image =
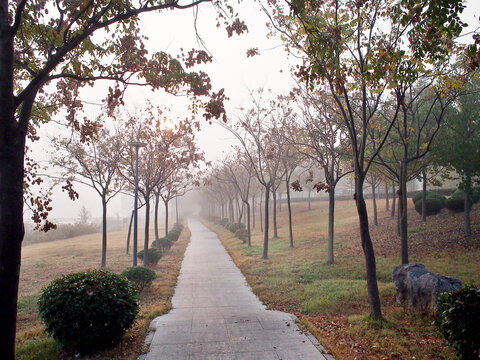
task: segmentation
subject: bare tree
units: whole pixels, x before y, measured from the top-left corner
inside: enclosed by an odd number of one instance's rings
[[[107,205],[110,200],[122,190],[122,180],[118,173],[118,168],[124,154],[125,149],[125,145],[118,132],[111,134],[107,128],[101,128],[91,139],[89,142],[82,142],[76,138],[55,138],[53,141],[56,151],[51,160],[53,165],[62,169],[63,176],[72,181],[75,181],[91,187],[100,196],[102,205],[102,243],[101,266],[103,269],[106,265],[107,237]]]
[[[269,204],[270,194],[275,183],[279,179],[279,175],[281,170],[281,151],[275,143],[270,141],[271,133],[271,107],[268,109],[264,107],[263,90],[259,90],[257,98],[251,93],[252,108],[242,112],[235,126],[225,126],[238,140],[244,150],[259,184],[264,188],[264,240],[262,258],[267,260],[268,256],[269,224]]]
[[[347,139],[346,129],[337,111],[333,98],[324,91],[309,91],[303,87],[299,87],[292,93],[301,111],[300,125],[290,124],[289,141],[306,157],[317,164],[323,171],[325,182],[318,182],[313,185],[314,189],[327,191],[329,198],[328,247],[328,263],[334,264],[334,227],[335,193],[336,186],[343,177],[352,171],[345,170],[346,165],[343,160],[349,143]]]

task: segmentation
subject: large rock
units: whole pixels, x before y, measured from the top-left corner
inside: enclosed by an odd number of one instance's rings
[[[397,266],[393,271],[393,278],[396,288],[396,298],[397,302],[403,305],[406,311],[421,314],[436,314],[437,310],[438,296],[442,293],[455,291],[461,289],[462,285],[460,280],[454,277],[439,275],[427,270],[423,264],[413,263]]]

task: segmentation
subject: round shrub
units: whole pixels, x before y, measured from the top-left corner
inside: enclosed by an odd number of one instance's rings
[[[440,198],[434,197],[427,197],[425,202],[426,206],[426,215],[429,216],[434,215],[439,213],[444,206]],[[420,200],[415,203],[415,210],[420,214],[422,214],[422,201]]]
[[[442,208],[445,208],[446,204],[446,197],[443,195],[437,192],[433,191],[427,191],[426,195],[426,199],[435,199],[439,200],[442,205]],[[421,204],[422,196],[422,191],[418,192],[417,192],[412,196],[412,200],[415,204],[420,201]]]
[[[101,270],[95,270],[68,275],[53,281],[50,285],[44,288],[38,302],[40,315],[45,323],[47,332],[67,351],[78,352],[85,354],[92,353],[108,348],[116,344],[133,324],[139,309],[136,289],[125,277]]]
[[[120,276],[121,275],[127,278],[131,282],[132,282],[140,293],[145,287],[150,287],[154,279],[158,278],[157,277],[156,273],[152,270],[146,267],[141,266],[137,266],[128,268],[121,272]]]
[[[163,255],[163,251],[158,248],[152,247],[148,249],[147,256],[147,264],[152,265],[153,265],[157,264],[160,259]],[[142,250],[137,253],[137,257],[143,260],[144,254],[144,250]]]
[[[231,232],[235,234],[237,230],[241,229],[245,229],[245,224],[241,223],[230,223],[229,227],[228,228]]]
[[[235,233],[235,236],[241,240],[245,242],[246,241],[248,237],[248,233],[247,229],[243,228],[239,228]]]
[[[470,197],[470,201],[473,205],[473,203],[478,203],[480,199],[480,194],[477,189],[475,189],[471,192]],[[459,198],[463,200],[465,196],[465,192],[459,189],[458,189],[452,194],[452,198]]]
[[[179,223],[175,223],[173,227],[175,229],[183,230],[184,226],[183,224]]]
[[[465,201],[463,197],[454,197],[452,196],[451,198],[447,199],[446,205],[447,209],[453,212],[463,212],[465,208]],[[470,205],[471,207],[471,203],[470,201]]]
[[[169,231],[167,235],[167,238],[173,241],[177,241],[180,236],[181,230],[177,230],[173,229]]]
[[[173,242],[171,239],[164,237],[162,237],[152,242],[152,247],[160,248],[163,252],[164,252],[170,249],[173,244]]]
[[[422,197],[423,191],[417,191],[419,192],[415,192],[412,197],[412,200],[414,204],[418,201],[422,199]],[[427,193],[428,195],[428,192]]]
[[[480,319],[480,288],[476,288],[472,286],[467,286],[458,291],[444,294],[440,296],[438,306],[438,317],[436,324],[442,334],[454,349],[461,360],[469,360],[478,359],[480,355],[480,322],[477,320]]]
[[[223,218],[222,220],[221,218],[220,225],[221,225],[225,227],[226,227],[227,224],[229,224],[229,219],[227,218]]]

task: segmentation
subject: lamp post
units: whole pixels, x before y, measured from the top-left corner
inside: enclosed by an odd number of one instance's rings
[[[134,191],[134,224],[133,245],[133,267],[137,266],[137,230],[138,220],[137,215],[138,193],[138,158],[139,148],[147,145],[146,143],[135,141],[131,142],[128,142],[128,145],[134,147],[136,155],[135,162],[135,178],[134,182],[135,186]]]

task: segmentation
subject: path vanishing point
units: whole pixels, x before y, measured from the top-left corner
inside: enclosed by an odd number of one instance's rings
[[[311,334],[299,330],[295,322],[295,316],[287,313],[267,310],[254,294],[240,271],[233,262],[215,233],[208,229],[196,219],[189,219],[188,224],[192,234],[190,243],[187,248],[172,301],[173,308],[168,314],[158,317],[152,321],[152,327],[155,331],[149,336],[150,348],[148,354],[141,356],[143,360],[276,360],[334,360]]]

